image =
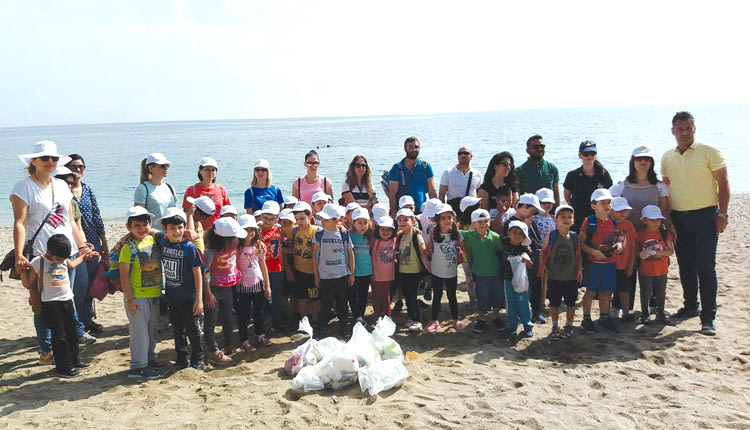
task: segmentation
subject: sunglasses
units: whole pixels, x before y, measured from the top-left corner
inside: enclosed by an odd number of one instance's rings
[[[410,150],[420,149],[420,146],[418,145],[407,145],[407,149]]]
[[[643,156],[641,157],[634,157],[634,160],[637,161],[651,161],[651,157]]]
[[[466,156],[471,155],[471,153],[467,151],[459,151],[458,154],[460,156]]]
[[[544,144],[537,144],[530,147],[533,149],[545,149],[546,145]]]
[[[265,168],[255,168],[254,171],[257,172],[266,172],[269,170]]]
[[[36,157],[39,158],[42,162],[46,162],[50,161],[50,159],[55,162],[59,161],[59,158],[61,157],[53,156],[46,155],[44,156]]]
[[[596,152],[588,151],[590,152],[585,152],[581,154],[584,157],[592,157],[597,155],[597,152]]]
[[[308,161],[310,162],[305,162],[306,165],[311,166],[316,166],[320,165],[320,162],[316,161]]]
[[[367,164],[363,163],[356,163],[353,165],[357,168],[366,168],[367,166]]]
[[[163,169],[167,169],[171,166],[168,164],[158,164],[157,166]]]
[[[72,164],[68,166],[70,170],[76,170],[76,171],[85,169],[85,165],[83,164]]]

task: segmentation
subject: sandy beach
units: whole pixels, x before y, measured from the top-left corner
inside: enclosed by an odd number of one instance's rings
[[[750,221],[743,216],[750,211],[750,194],[732,195],[729,227],[720,239],[717,260],[719,284],[718,336],[710,337],[700,334],[698,318],[681,321],[676,326],[620,324],[620,334],[586,334],[578,328],[571,340],[549,341],[550,324],[535,326],[533,339],[511,342],[505,335],[489,330],[481,335],[444,328],[437,334],[397,332],[396,339],[405,351],[417,351],[418,359],[404,362],[411,375],[403,386],[371,397],[361,392],[358,385],[339,391],[325,390],[300,396],[290,391],[291,378],[283,372],[284,361],[295,347],[305,340],[301,334],[273,338],[273,345],[254,352],[238,354],[230,367],[169,371],[164,378],[145,382],[127,379],[129,353],[127,321],[120,294],[96,303],[97,319],[105,328],[95,344],[82,348],[82,358],[93,363],[84,376],[69,380],[57,379],[52,366],[39,365],[31,313],[26,292],[17,280],[0,282],[0,299],[4,312],[0,320],[0,428],[177,428],[408,428],[550,429],[555,428],[750,428],[750,343],[747,339],[750,292],[745,283],[750,276],[748,261]],[[666,307],[673,312],[683,303],[675,257],[671,260]],[[170,333],[161,333],[157,347],[158,359],[174,361],[174,345]],[[466,292],[459,293],[460,314],[466,324],[473,322],[477,315],[468,309]],[[4,253],[12,247],[12,228],[3,226],[0,230],[0,249]],[[111,243],[124,232],[124,225],[109,223],[107,227]],[[445,298],[440,319],[448,325],[448,306]],[[400,328],[407,318],[405,312],[393,316]]]

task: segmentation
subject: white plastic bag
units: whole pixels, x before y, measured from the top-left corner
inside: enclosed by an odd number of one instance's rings
[[[355,355],[342,349],[340,351],[326,355],[323,359],[314,366],[314,371],[316,375],[326,387],[337,389],[347,387],[356,380],[357,374],[359,367],[358,361]]]
[[[299,324],[299,330],[304,332],[309,335],[309,339],[304,343],[296,348],[290,357],[285,361],[285,371],[291,375],[296,375],[304,366],[317,364],[316,363],[323,358],[318,349],[317,341],[312,338],[313,330],[309,323],[308,318],[304,317]]]
[[[320,390],[324,388],[324,384],[315,373],[314,365],[307,365],[302,368],[293,380],[292,386],[292,390],[304,390],[304,392]]]
[[[318,341],[317,340],[317,345],[318,351],[322,357],[339,352],[346,344],[340,340],[334,337],[327,337]]]
[[[524,252],[521,256],[509,256],[508,261],[510,262],[513,274],[512,282],[513,290],[517,293],[522,293],[527,291],[529,287],[529,283],[526,264],[522,261],[523,259],[530,260],[529,256]]]
[[[361,323],[358,322],[354,325],[351,338],[344,347],[343,351],[353,354],[357,359],[360,366],[366,366],[381,361],[380,354],[376,348],[372,336]]]
[[[367,391],[370,396],[374,396],[380,392],[400,385],[408,378],[409,374],[402,362],[396,359],[387,359],[363,368],[359,368],[358,376],[360,387],[363,393]]]
[[[403,352],[398,343],[390,337],[395,333],[396,326],[390,317],[384,316],[379,319],[372,333],[374,344],[382,360],[393,359],[397,359],[403,362]]]

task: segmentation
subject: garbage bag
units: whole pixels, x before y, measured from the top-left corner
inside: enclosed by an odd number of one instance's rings
[[[324,388],[324,384],[315,373],[314,365],[307,365],[302,368],[292,381],[292,390],[303,390],[306,392],[320,390]]]
[[[526,264],[521,260],[525,259],[530,260],[529,256],[524,252],[521,256],[510,256],[507,258],[510,263],[512,269],[513,275],[512,281],[511,281],[513,289],[516,293],[522,293],[527,291],[529,287],[529,283]]]
[[[309,335],[309,339],[304,343],[296,348],[290,357],[285,361],[285,370],[289,375],[296,375],[304,367],[308,365],[314,365],[323,358],[319,351],[317,341],[312,338],[313,330],[309,323],[308,318],[304,317],[299,324],[299,330]]]
[[[358,322],[353,328],[352,335],[350,339],[345,346],[343,350],[356,356],[360,366],[366,366],[374,363],[380,361],[380,354],[376,348],[372,336],[362,324]]]
[[[314,367],[315,374],[326,387],[336,389],[345,387],[350,385],[356,380],[359,368],[358,360],[354,354],[343,349],[337,352],[331,353],[325,356]]]
[[[395,340],[390,337],[395,333],[396,326],[390,317],[384,316],[379,319],[372,333],[375,347],[379,354],[382,360],[393,359],[403,360],[403,353],[401,347]]]
[[[340,340],[334,337],[327,337],[318,341],[317,340],[317,345],[318,351],[322,357],[338,352],[343,348],[346,344]]]
[[[409,376],[408,372],[402,362],[396,359],[388,359],[376,363],[359,369],[358,376],[360,387],[363,392],[367,392],[371,397],[382,391],[401,385]]]

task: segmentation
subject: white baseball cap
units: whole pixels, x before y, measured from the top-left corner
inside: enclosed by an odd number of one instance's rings
[[[400,208],[396,215],[397,218],[401,216],[414,217],[414,214],[412,210],[408,208]]]
[[[658,206],[654,205],[647,205],[642,209],[641,214],[641,218],[656,219],[665,219],[661,212],[661,210]]]
[[[609,190],[605,188],[601,188],[594,190],[595,191],[591,194],[591,198],[590,200],[591,202],[595,202],[605,200],[612,200],[613,198]]]
[[[376,224],[380,227],[387,227],[395,229],[394,220],[389,216],[383,216]]]
[[[264,214],[278,215],[280,211],[280,207],[278,203],[276,201],[270,200],[266,200],[268,201],[265,201],[261,209],[261,213]]]
[[[413,198],[409,195],[405,195],[401,197],[400,198],[398,204],[399,208],[403,208],[404,206],[409,205],[415,206],[415,203]]]
[[[554,196],[554,194],[552,190],[548,188],[542,188],[538,190],[537,190],[535,194],[541,203],[555,203]]]
[[[519,228],[523,231],[525,238],[523,242],[522,243],[523,246],[528,246],[532,243],[528,236],[528,227],[526,223],[522,221],[516,220],[511,220],[508,226],[508,231],[515,227]]]
[[[633,208],[629,205],[627,200],[623,197],[614,197],[611,202],[611,207],[613,211],[619,211],[628,209],[632,209]]]
[[[332,200],[330,196],[324,192],[323,191],[319,191],[319,192],[314,193],[311,199],[311,203],[314,203],[318,201],[323,201],[327,202],[331,200]]]
[[[200,159],[199,167],[203,167],[210,166],[218,169],[218,165],[216,160],[214,158],[210,157],[204,157]]]
[[[360,207],[360,208],[355,209],[352,214],[352,220],[354,221],[358,219],[364,219],[369,220],[370,218],[368,211],[365,209]]]
[[[152,153],[150,154],[149,154],[146,160],[146,164],[152,164],[152,163],[161,165],[170,164],[172,163],[168,160],[166,158],[162,153]]]
[[[569,210],[573,212],[575,212],[573,208],[572,207],[568,205],[563,204],[559,206],[558,206],[555,211],[555,216],[557,216],[560,211],[565,210]]]
[[[435,217],[439,216],[441,214],[447,212],[451,212],[454,216],[455,214],[450,204],[442,203],[438,205],[437,206],[435,212]]]
[[[260,209],[255,211],[251,214],[256,218],[261,216],[262,215],[262,211]]]
[[[292,205],[296,204],[299,200],[295,197],[293,195],[289,195],[283,198],[283,204],[286,205],[292,204]]]
[[[530,205],[534,207],[541,213],[546,213],[540,206],[539,198],[534,194],[529,193],[525,193],[519,197],[518,204],[525,204]]]
[[[439,199],[435,198],[431,198],[426,201],[422,210],[422,213],[426,215],[428,217],[433,217],[435,216],[435,212],[438,206],[442,203]]]
[[[168,218],[176,217],[180,218],[183,222],[187,223],[187,217],[185,213],[181,208],[175,207],[170,207],[165,210],[163,216],[155,220],[154,224],[161,224],[161,221]]]
[[[649,157],[653,158],[653,153],[650,147],[645,145],[640,145],[642,146],[637,146],[632,152],[632,156],[635,157]]]
[[[307,202],[303,201],[299,201],[293,206],[292,211],[293,213],[306,211],[311,212],[312,212],[312,208],[311,207]]]
[[[220,216],[222,216],[222,217],[227,214],[231,214],[238,215],[237,209],[234,206],[230,205],[226,205],[221,207],[220,212]]]
[[[345,208],[345,210],[347,213],[356,209],[361,208],[361,205],[355,202],[350,202],[352,203],[347,204]]]
[[[53,177],[62,176],[74,175],[77,179],[81,177],[81,175],[77,173],[72,171],[68,168],[64,166],[58,166],[51,176]]]
[[[256,222],[255,216],[254,216],[250,214],[244,214],[239,217],[237,221],[240,227],[244,229],[249,228],[251,228],[258,229],[257,220]]]
[[[206,214],[213,215],[216,209],[215,204],[211,198],[207,196],[202,196],[198,198],[188,197],[185,199],[190,203],[195,205],[199,209]]]
[[[279,214],[279,220],[288,220],[292,222],[296,222],[296,219],[295,219],[291,209],[290,208],[286,208],[286,209],[281,210]]]
[[[31,159],[44,156],[59,157],[58,164],[63,165],[71,161],[70,157],[59,154],[55,142],[48,140],[35,142],[32,153],[22,154],[17,157],[28,167],[31,163]]]
[[[237,237],[241,239],[247,238],[247,233],[244,229],[240,227],[239,223],[233,218],[220,218],[216,220],[213,226],[214,230],[219,236],[226,237]]]
[[[340,217],[340,213],[337,207],[339,205],[328,203],[323,207],[321,211],[317,212],[316,215],[325,220],[333,219],[337,219]]]
[[[388,215],[389,213],[389,209],[387,205],[383,203],[378,203],[374,205],[373,205],[372,209],[373,217],[377,220]]]
[[[468,208],[477,204],[481,202],[481,198],[474,196],[466,196],[461,199],[459,206],[460,210],[463,212]]]
[[[270,165],[268,161],[265,159],[258,159],[256,160],[255,161],[253,169],[254,168],[258,168],[258,167],[266,169],[270,169]]]
[[[148,215],[153,218],[154,214],[148,212],[145,207],[139,206],[134,206],[130,208],[129,208],[126,213],[126,219],[130,218],[144,215]]]
[[[490,216],[488,211],[482,208],[474,210],[471,214],[471,223],[484,220],[490,221]]]

